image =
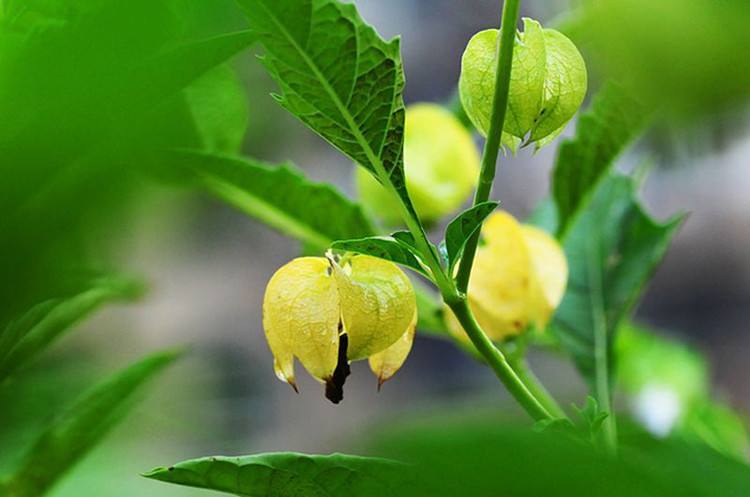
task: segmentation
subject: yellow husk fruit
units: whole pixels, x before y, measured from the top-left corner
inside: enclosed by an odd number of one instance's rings
[[[436,104],[421,103],[409,106],[406,111],[404,146],[404,164],[407,187],[415,208],[424,222],[434,222],[459,208],[470,195],[476,185],[480,166],[480,156],[470,132],[447,110]],[[401,208],[398,200],[389,192],[364,168],[358,167],[355,174],[356,185],[362,203],[378,217],[391,226],[401,223]]]
[[[370,358],[371,368],[381,384],[395,374],[407,357],[413,341],[417,318],[416,301],[412,285],[404,272],[391,262],[365,255],[345,256],[342,261],[320,257],[300,257],[279,268],[267,285],[263,306],[263,322],[267,341],[273,355],[276,375],[296,388],[294,369],[294,357],[298,359],[313,377],[326,384],[326,395],[334,402],[341,401],[343,382],[348,374],[348,362]]]
[[[467,294],[470,307],[481,327],[493,341],[500,341],[521,334],[531,326],[543,331],[562,299],[568,278],[568,268],[564,253],[557,241],[539,228],[519,224],[510,214],[501,211],[492,215],[484,224],[482,229],[483,245],[478,247]],[[451,333],[462,339],[469,339],[451,311],[446,308],[446,321]]]

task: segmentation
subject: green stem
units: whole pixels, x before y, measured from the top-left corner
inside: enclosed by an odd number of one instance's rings
[[[544,386],[531,369],[525,359],[519,359],[511,362],[511,365],[517,375],[530,391],[539,401],[543,405],[546,410],[556,418],[565,419],[567,415],[554,398]]]
[[[425,258],[444,301],[451,309],[471,340],[477,350],[481,354],[510,393],[532,418],[538,421],[554,418],[509,364],[505,356],[491,341],[478,324],[468,305],[465,294],[479,237],[478,233],[470,239],[466,247],[457,276],[458,288],[443,268],[434,247],[430,244],[423,227],[411,208],[401,197],[393,185],[386,182],[400,201],[402,216]],[[474,205],[487,201],[491,192],[504,124],[507,107],[513,51],[517,23],[520,11],[520,0],[506,0],[503,9],[499,39],[499,52],[496,72],[495,91],[490,128],[485,144],[478,187],[474,200]],[[536,391],[544,394],[546,401],[564,416],[563,412],[534,378],[532,383]],[[386,175],[381,164],[376,164],[378,175]]]
[[[588,249],[588,258],[589,263],[588,274],[589,286],[592,302],[592,313],[594,341],[595,383],[594,394],[601,410],[609,414],[602,426],[602,434],[605,447],[612,452],[616,452],[617,444],[617,430],[615,414],[612,408],[609,364],[607,323],[604,311],[603,293],[599,252],[597,245],[593,240]]]
[[[514,44],[520,10],[520,0],[506,0],[504,3],[498,40],[499,46],[496,71],[495,85],[490,122],[490,126],[484,148],[478,185],[474,200],[474,206],[488,200],[493,185],[508,103]],[[463,294],[467,290],[474,258],[480,235],[478,231],[467,241],[456,278],[458,290]]]
[[[470,310],[466,299],[461,297],[446,302],[480,354],[484,357],[497,376],[509,392],[531,417],[537,421],[552,419],[554,418],[531,391],[510,365],[502,352],[497,349],[480,327]]]

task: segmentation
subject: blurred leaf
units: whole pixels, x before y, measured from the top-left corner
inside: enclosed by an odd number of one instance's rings
[[[744,419],[728,406],[712,400],[707,399],[691,406],[683,422],[678,426],[677,435],[689,440],[698,440],[717,451],[747,463],[750,446],[750,438]]]
[[[598,402],[594,397],[589,395],[586,399],[584,407],[572,406],[582,420],[584,421],[587,429],[592,439],[596,437],[601,430],[603,422],[610,416],[610,413],[601,410]]]
[[[445,324],[443,316],[443,306],[442,301],[438,295],[433,291],[427,290],[421,283],[413,282],[414,286],[418,313],[418,321],[417,328],[420,333],[424,333],[445,338],[452,338]]]
[[[240,151],[248,123],[248,103],[244,89],[235,72],[231,67],[225,64],[213,69],[198,79],[185,89],[186,95],[195,123],[203,139],[203,149],[212,152],[234,154]]]
[[[369,237],[360,239],[335,241],[330,248],[342,251],[346,251],[373,256],[399,264],[403,265],[429,278],[429,273],[425,270],[424,265],[420,262],[418,253],[413,247],[394,238],[386,237]]]
[[[47,301],[37,305],[13,322],[0,334],[0,382],[27,363],[75,325],[106,303],[118,300],[129,300],[138,296],[142,291],[142,287],[139,283],[120,277],[102,277],[92,282],[89,287],[77,294],[69,297]]]
[[[750,486],[750,468],[703,448],[674,441],[659,441],[644,436],[634,437],[621,446],[621,458],[611,457],[587,444],[553,431],[537,433],[498,420],[498,414],[479,414],[474,407],[471,412],[455,413],[449,416],[420,416],[411,422],[391,422],[370,436],[369,451],[383,457],[397,457],[404,462],[413,464],[411,472],[419,487],[403,495],[411,497],[487,496],[540,497],[600,496],[615,497],[694,497],[741,496]]]
[[[254,38],[247,32],[226,34],[196,41],[182,39],[182,22],[171,0],[135,0],[125,3],[109,0],[80,0],[72,9],[69,2],[48,2],[64,7],[63,22],[51,24],[29,18],[29,29],[3,23],[0,27],[0,148],[3,159],[3,180],[0,184],[0,290],[0,320],[1,326],[34,303],[60,294],[71,267],[86,266],[83,254],[90,253],[92,240],[99,243],[118,221],[116,215],[135,190],[133,159],[142,147],[170,141],[176,130],[193,125],[190,113],[166,117],[185,86],[247,46]]]
[[[661,260],[682,221],[681,216],[661,225],[646,214],[636,199],[636,185],[634,179],[612,173],[597,188],[585,210],[574,220],[563,241],[570,271],[568,288],[551,326],[562,346],[573,358],[578,369],[590,384],[611,380],[595,375],[605,364],[611,376],[615,330],[636,302],[650,276]]]
[[[678,341],[659,336],[658,332],[628,323],[619,328],[616,346],[617,370],[617,386],[629,396],[635,417],[645,428],[659,436],[676,436],[692,442],[700,442],[726,455],[747,461],[750,440],[742,418],[729,407],[712,399],[709,368],[706,359],[685,344]]]
[[[68,410],[56,419],[39,437],[28,453],[20,467],[7,483],[8,497],[37,497],[45,493],[115,425],[117,424],[132,406],[135,394],[146,384],[152,380],[178,357],[178,353],[169,351],[152,355],[111,376],[80,397]]]
[[[460,259],[467,241],[481,226],[484,221],[498,206],[499,202],[490,201],[478,204],[463,212],[450,222],[446,228],[445,243],[449,273],[453,275],[453,269],[455,265]]]
[[[709,371],[706,360],[697,352],[684,343],[660,336],[654,331],[625,322],[619,329],[615,346],[615,355],[618,366],[616,376],[618,387],[630,395],[635,395],[650,387],[657,387],[669,389],[677,396],[684,407],[699,399],[706,398],[710,393]]]
[[[590,108],[579,117],[575,138],[563,141],[559,148],[553,175],[553,195],[557,209],[558,232],[562,237],[580,209],[584,207],[590,195],[602,178],[606,177],[616,158],[644,127],[648,113],[618,85],[610,82],[604,85],[594,98]]]
[[[359,16],[354,6],[333,0],[237,0],[245,9],[251,28],[255,30],[266,50],[265,65],[282,90],[282,95],[276,97],[283,106],[355,162],[368,170],[380,181],[395,190],[414,214],[406,189],[403,164],[404,106],[402,96],[404,83],[398,38],[386,44]]]
[[[731,111],[746,104],[750,98],[750,38],[747,34],[750,15],[746,0],[661,0],[657,3],[646,0],[584,0],[564,29],[589,55],[588,60],[605,76],[628,82],[637,96],[650,107],[657,107],[679,117],[697,121],[722,111]]]
[[[148,478],[193,487],[215,490],[236,495],[259,497],[335,497],[339,496],[376,497],[403,495],[400,486],[408,471],[406,466],[391,460],[336,454],[322,456],[291,453],[270,453],[239,457],[212,457],[182,462],[168,468],[158,468],[144,475]]]
[[[204,187],[223,200],[285,234],[316,247],[321,252],[327,249],[333,241],[359,236],[366,236],[374,233],[374,228],[360,206],[347,199],[330,185],[310,182],[291,164],[274,166],[251,160],[185,150],[160,153],[156,159],[168,168],[193,172]]]

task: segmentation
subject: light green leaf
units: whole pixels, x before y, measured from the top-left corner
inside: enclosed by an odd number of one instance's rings
[[[708,397],[710,393],[710,382],[707,362],[699,353],[680,341],[671,340],[645,328],[627,322],[619,327],[615,347],[615,357],[618,365],[616,375],[617,385],[626,395],[635,396],[649,388],[665,389],[673,393],[684,408],[694,402]]]
[[[375,232],[370,220],[366,216],[360,206],[350,201],[329,185],[309,182],[292,164],[274,166],[251,160],[185,150],[164,152],[157,159],[174,170],[192,171],[203,186],[215,195],[249,215],[260,220],[283,233],[317,248],[320,253],[328,248],[334,240],[369,236]]]
[[[334,0],[237,0],[244,8],[251,27],[258,35],[266,50],[265,65],[282,90],[277,98],[284,107],[355,162],[369,170],[379,181],[397,192],[413,214],[413,208],[406,192],[403,162],[404,108],[402,94],[404,82],[398,38],[386,43],[359,16],[354,6]]]
[[[402,242],[397,239],[389,237],[369,237],[360,239],[335,241],[330,247],[336,250],[352,252],[373,256],[405,266],[429,278],[430,275],[426,267],[421,261],[415,249],[406,243]]]
[[[239,153],[248,124],[248,103],[244,89],[234,70],[231,66],[224,64],[211,70],[195,81],[185,89],[186,98],[197,129],[202,140],[203,149],[210,152],[233,154]]]
[[[706,359],[697,351],[680,341],[669,339],[657,331],[627,323],[618,330],[615,354],[618,366],[616,376],[618,388],[629,397],[631,405],[638,405],[635,416],[646,428],[661,436],[669,434],[689,441],[702,443],[729,456],[742,460],[747,460],[747,451],[750,447],[750,440],[742,418],[727,405],[712,399],[709,368]],[[648,401],[649,395],[662,396],[675,404],[674,418],[663,420],[663,406],[658,400]],[[650,418],[662,421],[653,427],[648,424]]]
[[[677,435],[687,440],[698,441],[707,445],[715,450],[728,456],[746,463],[748,459],[748,451],[750,447],[750,436],[746,427],[746,420],[730,407],[722,403],[708,399],[692,405],[683,421],[677,428]]]
[[[604,85],[594,98],[589,109],[579,117],[575,138],[565,141],[560,145],[553,174],[553,195],[558,214],[558,233],[563,236],[576,213],[585,205],[591,193],[602,178],[606,176],[615,160],[623,150],[642,130],[648,118],[648,112],[615,83],[609,82]]]
[[[574,221],[562,242],[568,260],[570,275],[567,292],[555,316],[552,328],[562,346],[573,358],[580,372],[593,385],[611,379],[601,377],[602,367],[610,376],[615,331],[636,302],[645,284],[662,258],[682,221],[682,216],[662,224],[658,223],[646,214],[636,199],[636,185],[633,179],[617,174],[611,174],[597,189],[587,207]]]
[[[56,419],[51,424],[38,438],[15,473],[7,483],[7,497],[37,497],[45,493],[115,425],[119,422],[133,404],[135,394],[176,359],[179,354],[175,352],[163,352],[146,358],[113,375],[96,386],[77,400],[68,410]]]
[[[479,204],[470,208],[462,213],[449,223],[446,229],[445,244],[449,269],[449,273],[453,275],[453,269],[461,256],[467,241],[481,226],[484,221],[498,206],[500,202],[488,201]]]
[[[10,323],[0,335],[0,382],[26,364],[72,327],[106,303],[119,300],[131,300],[142,294],[142,285],[129,279],[118,277],[101,277],[92,282],[89,287],[72,296],[43,302],[35,306],[22,316]]]
[[[308,455],[293,453],[269,453],[240,457],[211,457],[182,462],[168,468],[158,468],[144,475],[148,478],[186,486],[213,490],[246,497],[383,497],[405,495],[402,486],[408,472],[408,466],[387,459],[362,457],[339,454],[325,455]]]

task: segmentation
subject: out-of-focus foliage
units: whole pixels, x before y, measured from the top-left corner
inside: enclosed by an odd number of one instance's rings
[[[61,0],[42,2],[10,2],[0,25],[0,154],[3,180],[0,184],[0,301],[0,322],[5,322],[33,303],[63,294],[77,277],[72,268],[88,264],[82,259],[93,252],[92,239],[106,228],[120,205],[129,198],[136,182],[133,173],[143,149],[165,144],[200,145],[201,138],[182,90],[210,69],[220,64],[253,41],[247,33],[224,34],[213,38],[195,39],[178,7],[185,2],[136,0],[127,4],[108,0],[83,0],[73,3]],[[191,95],[199,115],[207,99],[206,80]]]
[[[375,230],[371,221],[360,206],[349,200],[330,185],[313,183],[291,164],[271,165],[248,159],[186,150],[176,150],[159,153],[155,159],[160,166],[175,173],[191,175],[196,185],[203,188],[246,213],[283,233],[304,243],[321,254],[335,240],[360,237],[373,234]]]
[[[711,391],[708,363],[697,351],[682,343],[664,338],[652,330],[626,323],[619,331],[615,351],[617,359],[616,379],[618,388],[625,394],[635,419],[654,435],[662,437],[672,435],[703,443],[717,450],[740,459],[746,459],[750,445],[750,441],[742,419],[728,407],[717,401]]]
[[[422,103],[409,106],[406,111],[404,143],[404,163],[407,186],[415,208],[423,222],[431,223],[455,211],[466,201],[476,184],[479,172],[480,159],[477,147],[470,132],[450,112],[438,105]],[[376,216],[391,225],[402,224],[401,211],[398,201],[364,169],[357,167],[355,175],[360,200]]]
[[[553,172],[553,194],[557,215],[557,234],[564,234],[579,210],[584,206],[597,185],[612,167],[618,156],[631,141],[641,132],[647,118],[646,109],[625,92],[619,85],[610,82],[604,85],[595,96],[589,109],[578,118],[575,138],[563,140],[559,147]]]
[[[4,404],[0,412],[12,415],[6,404],[26,403],[12,397],[28,366],[57,339],[106,302],[136,298],[142,291],[139,283],[110,275],[108,238],[121,230],[120,220],[130,202],[140,197],[142,172],[154,163],[144,159],[156,148],[176,146],[235,151],[246,126],[247,104],[229,68],[221,65],[255,40],[251,34],[198,15],[198,0],[44,0],[18,1],[3,1],[0,17],[0,268],[0,387]],[[62,414],[55,413],[52,406],[40,406],[46,417],[55,419],[38,434],[42,426],[30,415],[12,427],[23,435],[1,435],[19,443],[4,462],[19,464],[2,468],[3,496],[39,496],[47,492],[125,414],[139,388],[175,359],[173,353],[151,356],[99,384]],[[22,460],[14,453],[29,449]],[[36,438],[30,448],[22,446]]]
[[[650,107],[657,107],[685,118],[694,119],[744,106],[750,96],[750,38],[747,34],[747,27],[750,22],[750,11],[745,0],[661,0],[657,2],[646,0],[584,0],[560,28],[582,47],[597,72],[630,84],[636,95]]]
[[[659,441],[632,430],[623,443],[618,457],[611,457],[578,440],[548,430],[540,433],[502,422],[494,412],[492,416],[465,412],[447,416],[420,417],[420,421],[396,423],[374,434],[366,452],[385,457],[393,457],[414,465],[410,472],[418,485],[402,495],[415,496],[495,495],[500,490],[504,494],[522,497],[588,495],[600,495],[630,497],[676,496],[707,497],[741,495],[750,483],[750,474],[746,466],[704,447],[689,445],[676,440]]]
[[[118,300],[131,300],[139,295],[142,289],[140,284],[122,277],[109,276],[98,278],[72,296],[45,301],[34,306],[20,317],[12,321],[0,335],[0,385],[5,378],[24,366],[74,325],[106,303]]]
[[[615,333],[623,319],[638,300],[645,284],[660,261],[682,221],[680,217],[663,224],[655,221],[643,210],[636,197],[638,185],[633,178],[610,173],[595,191],[588,206],[575,220],[563,240],[563,244],[570,268],[570,278],[567,292],[554,318],[552,328],[562,346],[572,357],[584,377],[592,384],[610,380],[596,377],[602,366],[596,362],[605,360],[611,363]]]
[[[5,483],[4,494],[10,497],[34,497],[42,495],[122,418],[133,404],[133,397],[142,387],[176,359],[177,355],[174,351],[153,355],[138,362],[104,380],[82,396],[65,412],[52,422],[41,434],[9,481]]]

